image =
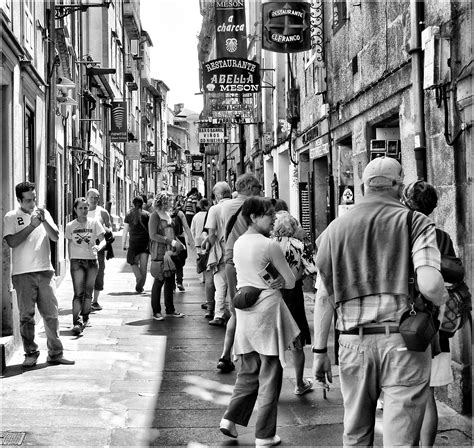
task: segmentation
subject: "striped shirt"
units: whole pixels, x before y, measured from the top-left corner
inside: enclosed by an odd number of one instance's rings
[[[409,309],[408,302],[408,297],[404,295],[382,294],[376,294],[357,298],[341,303],[336,307],[334,296],[329,296],[329,299],[332,305],[336,310],[337,319],[336,324],[336,329],[343,331],[350,330],[363,325],[387,322],[399,322],[402,315]],[[440,254],[437,246],[435,228],[433,224],[423,231],[413,244],[412,251],[414,270],[422,266],[430,266],[440,271]],[[316,282],[316,287],[319,296],[328,296],[326,288],[318,275]]]

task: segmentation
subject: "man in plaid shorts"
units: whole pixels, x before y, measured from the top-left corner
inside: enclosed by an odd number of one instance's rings
[[[440,255],[436,241],[435,227],[432,221],[420,213],[414,212],[412,224],[412,254],[410,249],[407,219],[408,209],[399,201],[403,179],[402,166],[395,159],[383,157],[370,161],[363,174],[364,197],[347,213],[332,222],[317,241],[318,250],[316,260],[318,275],[314,317],[313,373],[319,381],[332,380],[331,365],[327,352],[327,339],[335,311],[337,317],[336,327],[339,331],[339,361],[341,388],[345,408],[343,446],[373,446],[377,397],[384,391],[383,434],[385,446],[417,446],[429,389],[431,358],[430,346],[425,352],[408,351],[398,328],[401,316],[408,310],[408,275],[409,257],[412,257],[418,289],[428,301],[440,306],[446,299],[446,292],[440,270]]]

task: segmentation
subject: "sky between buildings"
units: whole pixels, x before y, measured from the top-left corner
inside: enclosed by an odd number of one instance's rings
[[[203,95],[196,95],[199,90],[199,83],[198,72],[199,68],[197,51],[198,35],[201,27],[202,19],[199,8],[199,0],[140,0],[140,15],[143,29],[147,31],[153,43],[151,50],[151,73],[153,78],[162,80],[170,88],[168,104],[172,109],[174,104],[184,103],[184,107],[198,113],[202,111]]]

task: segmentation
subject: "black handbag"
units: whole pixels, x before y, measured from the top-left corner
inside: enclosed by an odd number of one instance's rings
[[[418,352],[424,352],[430,344],[438,330],[439,326],[439,321],[434,318],[429,305],[420,293],[416,290],[414,270],[413,262],[411,257],[412,249],[411,240],[413,211],[409,211],[407,219],[409,234],[409,289],[410,309],[402,315],[399,326],[399,330],[408,350]]]
[[[203,272],[207,269],[207,265],[209,256],[209,252],[205,252],[207,253],[199,253],[197,254],[196,265],[196,270],[198,274],[202,273]]]
[[[257,301],[260,295],[263,290],[255,287],[249,286],[244,286],[238,290],[233,299],[233,303],[235,308],[240,309],[245,309],[250,307],[254,305]]]

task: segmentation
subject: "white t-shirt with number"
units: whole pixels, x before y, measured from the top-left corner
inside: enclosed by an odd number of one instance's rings
[[[88,218],[84,224],[76,220],[72,221],[66,225],[65,234],[66,239],[71,240],[69,259],[97,259],[97,255],[92,251],[92,247],[96,244],[96,240],[98,236],[105,233],[105,231],[102,225],[98,220]]]
[[[50,243],[49,238],[43,224],[41,224],[33,230],[24,241],[12,249],[12,275],[45,271],[53,271],[50,255]],[[4,227],[3,236],[14,235],[27,227],[31,221],[31,216],[20,208],[8,212],[4,218]],[[45,219],[52,224],[53,221],[51,216],[46,209],[44,213]]]

